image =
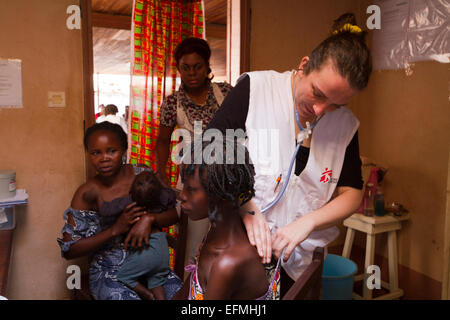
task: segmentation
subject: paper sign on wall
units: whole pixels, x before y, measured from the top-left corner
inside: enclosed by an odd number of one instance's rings
[[[22,61],[15,59],[0,59],[0,108],[8,107],[17,108],[22,108],[22,86],[21,65]]]

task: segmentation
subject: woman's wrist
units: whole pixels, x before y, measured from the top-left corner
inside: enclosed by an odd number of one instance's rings
[[[316,229],[316,223],[314,215],[311,213],[301,217],[295,221],[297,225],[302,225],[304,228],[305,226],[307,231],[308,229],[308,235]]]
[[[155,214],[149,213],[144,214],[141,218],[142,219],[144,219],[146,221],[150,221],[148,222],[155,223],[156,221],[156,219]]]
[[[160,213],[149,213],[148,215],[153,218],[152,223],[155,227],[160,228],[166,228],[171,226],[179,222],[179,217],[177,213],[176,208],[171,208],[167,210]]]
[[[113,238],[119,235],[119,233],[115,227],[115,225],[112,225],[111,227],[106,230],[104,230],[108,232],[107,234],[108,238]]]
[[[140,220],[144,222],[141,223],[146,223],[151,226],[157,226],[155,214],[149,213],[147,213],[143,215]]]

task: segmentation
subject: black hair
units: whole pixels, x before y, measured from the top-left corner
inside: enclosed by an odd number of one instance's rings
[[[315,70],[319,70],[325,62],[331,59],[337,72],[348,81],[351,87],[360,90],[364,89],[367,86],[372,69],[371,54],[365,42],[366,32],[361,30],[357,25],[355,17],[353,13],[345,13],[335,20],[332,29],[331,35],[319,44],[312,52],[309,57],[309,60],[304,68],[304,72],[306,75]],[[343,27],[347,24],[351,25],[353,29]]]
[[[88,141],[91,135],[96,132],[99,131],[108,131],[113,133],[116,134],[116,135],[120,142],[121,147],[125,152],[128,148],[128,142],[126,133],[124,131],[120,125],[112,123],[107,121],[102,121],[104,122],[97,123],[88,128],[85,133],[84,138],[84,146],[87,151],[88,147]]]
[[[248,152],[246,148],[235,139],[224,139],[211,142],[207,141],[203,142],[197,140],[190,144],[191,163],[181,165],[181,177],[184,184],[186,178],[194,175],[198,167],[198,172],[201,183],[209,199],[209,206],[208,211],[210,220],[214,223],[218,209],[217,206],[217,200],[223,200],[232,203],[236,209],[238,208],[255,196],[254,183],[254,179],[255,171]],[[193,161],[195,157],[194,150],[198,153],[198,149],[201,149],[202,159],[200,164],[193,163],[201,161]],[[207,148],[211,150],[210,155],[203,151]],[[233,149],[232,158],[226,158],[232,153],[229,151]]]
[[[163,188],[162,184],[159,181],[154,173],[149,171],[143,171],[135,177],[130,190],[132,201],[136,202],[138,206],[144,207],[150,212],[152,212],[154,208],[158,207],[160,203],[161,192]]]
[[[177,68],[179,67],[179,62],[182,57],[187,54],[196,53],[203,58],[207,66],[208,74],[210,74],[212,70],[211,71],[210,64],[211,50],[209,46],[208,42],[200,38],[191,37],[185,39],[176,46],[174,54],[176,62]]]
[[[118,109],[116,105],[112,104],[108,104],[105,108],[105,115],[113,114],[114,116],[118,111]]]

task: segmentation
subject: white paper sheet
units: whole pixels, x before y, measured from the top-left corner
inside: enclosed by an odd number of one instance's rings
[[[8,219],[6,215],[5,209],[0,207],[0,224],[2,224],[8,222]]]
[[[10,107],[17,108],[22,108],[22,87],[21,64],[21,60],[13,59],[0,59],[0,108]]]

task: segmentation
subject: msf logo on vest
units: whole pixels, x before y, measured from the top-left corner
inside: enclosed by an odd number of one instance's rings
[[[326,168],[325,169],[321,174],[320,181],[318,182],[329,183],[337,183],[337,179],[332,177],[332,169]]]

